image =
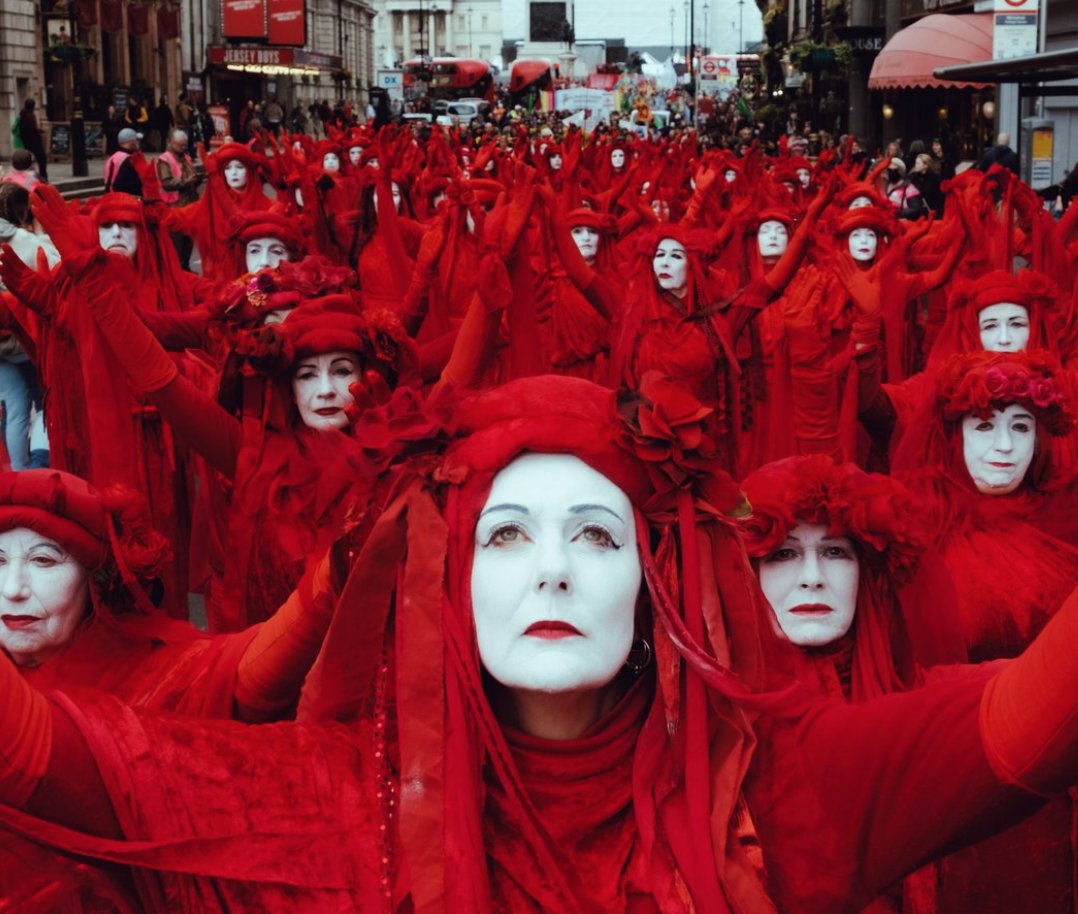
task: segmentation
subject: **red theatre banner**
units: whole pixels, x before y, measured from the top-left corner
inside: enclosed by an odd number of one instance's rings
[[[96,0],[75,0],[75,10],[76,18],[81,28],[88,29],[98,23],[98,13]]]
[[[175,39],[179,37],[179,33],[180,17],[179,10],[173,7],[160,7],[157,12],[157,34],[159,40]]]
[[[266,17],[266,0],[222,0],[223,35],[227,38],[265,38],[267,34]]]
[[[128,31],[130,35],[138,37],[147,35],[149,31],[149,7],[141,4],[135,4],[127,7],[127,17]]]
[[[268,0],[268,43],[272,45],[287,45],[302,46],[306,44],[306,0]]]
[[[123,31],[123,6],[121,0],[101,0],[100,5],[101,27],[103,32],[114,33]]]

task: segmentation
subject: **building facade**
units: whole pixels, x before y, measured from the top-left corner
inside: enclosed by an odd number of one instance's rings
[[[480,58],[499,66],[502,38],[502,0],[375,0],[374,42],[379,67],[397,69],[406,60],[422,57],[452,56]]]

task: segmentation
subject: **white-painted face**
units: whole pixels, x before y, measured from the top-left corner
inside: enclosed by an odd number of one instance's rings
[[[871,199],[865,195],[859,195],[850,202],[848,209],[851,210],[873,205]]]
[[[348,418],[344,409],[353,403],[354,399],[349,389],[350,385],[359,380],[359,359],[355,352],[332,351],[301,360],[294,369],[292,385],[294,398],[302,420],[307,427],[318,429],[340,429],[348,426]]]
[[[297,187],[294,192],[294,198],[298,207],[301,209],[304,207],[304,202],[302,193],[301,189]]]
[[[348,149],[348,156],[350,164],[355,167],[359,166],[360,161],[364,147],[358,146],[353,146]]]
[[[549,163],[551,170],[556,171],[561,170],[563,163],[563,159],[560,154],[556,154],[550,157]]]
[[[227,185],[230,189],[237,190],[242,190],[246,188],[248,181],[248,171],[246,166],[238,159],[232,159],[226,165],[224,171],[224,177]]]
[[[399,213],[400,209],[402,196],[400,187],[397,182],[391,182],[394,210]],[[375,207],[377,209],[379,197],[377,187],[372,194]]]
[[[35,665],[46,660],[70,642],[88,610],[88,571],[57,543],[27,528],[14,528],[0,533],[0,647],[20,666]]]
[[[593,262],[597,256],[600,239],[599,232],[589,226],[580,225],[571,228],[571,235],[582,257],[589,263]]]
[[[859,582],[859,560],[851,540],[845,537],[830,537],[825,525],[798,523],[790,532],[784,544],[759,562],[759,577],[762,590],[775,612],[779,626],[793,644],[804,647],[826,646],[847,634],[854,620]]]
[[[802,187],[803,188],[807,188],[811,182],[812,174],[810,170],[805,168],[799,168],[796,173]]]
[[[1012,303],[997,303],[986,307],[978,313],[978,323],[981,345],[986,351],[1011,352],[1027,349],[1030,333],[1030,327],[1028,311],[1024,306]]]
[[[373,169],[378,170],[380,167],[379,161],[377,157],[373,157],[368,160],[368,165]]]
[[[269,269],[276,268],[280,262],[290,260],[290,255],[287,247],[280,239],[272,237],[263,237],[248,241],[245,248],[246,268],[248,273],[255,273],[262,269]]]
[[[99,245],[103,250],[132,258],[137,254],[138,242],[137,226],[131,222],[111,222],[99,225]]]
[[[781,222],[777,220],[766,220],[758,227],[757,238],[758,250],[761,257],[768,258],[776,258],[781,256],[787,248],[789,237],[787,227]]]
[[[859,262],[870,262],[874,260],[878,249],[878,237],[875,231],[869,228],[857,228],[850,232],[848,239],[848,246],[849,252],[853,259]]]
[[[651,209],[659,222],[670,222],[670,207],[667,201],[662,199],[655,199],[651,201]]]
[[[631,502],[622,490],[574,456],[527,453],[513,461],[495,476],[492,488],[478,521],[471,578],[471,594],[479,653],[484,668],[496,681],[511,689],[552,693],[597,689],[612,681],[624,665],[633,641],[636,601],[642,578]]]
[[[680,242],[673,239],[663,239],[659,243],[653,256],[653,273],[660,288],[671,293],[680,298],[686,294],[688,277],[688,256],[685,248]]]
[[[296,309],[292,308],[283,308],[269,311],[265,313],[262,322],[264,326],[279,324],[285,321],[290,314]]]
[[[340,158],[336,153],[330,152],[324,153],[322,164],[324,172],[338,172],[340,169]]]
[[[302,154],[304,152],[303,143],[299,140],[293,141],[292,148],[293,152]]]
[[[1021,404],[1011,404],[1003,411],[995,410],[990,418],[984,418],[971,414],[962,419],[963,453],[967,470],[976,487],[981,494],[1002,495],[1013,492],[1020,487],[1031,464],[1035,452],[1036,432],[1036,418]]]
[[[732,169],[727,169],[724,173],[724,177],[726,182],[730,184],[734,183],[737,179],[737,172]]]
[[[610,156],[611,165],[618,171],[624,167],[626,158],[624,150],[618,148],[612,150]]]

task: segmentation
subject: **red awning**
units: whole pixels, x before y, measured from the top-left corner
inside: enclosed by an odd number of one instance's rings
[[[993,17],[991,13],[978,14],[935,14],[927,16],[902,29],[891,38],[875,59],[868,82],[868,89],[936,87],[981,88],[987,84],[942,80],[933,77],[933,71],[943,67],[991,60],[993,51]]]

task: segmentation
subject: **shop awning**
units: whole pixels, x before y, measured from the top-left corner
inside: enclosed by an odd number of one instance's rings
[[[933,74],[937,69],[991,60],[993,51],[993,18],[991,13],[979,14],[935,14],[927,16],[902,29],[894,35],[876,57],[868,82],[868,89],[957,87],[962,88],[983,88],[985,83],[938,78]]]
[[[947,66],[937,71],[936,76],[943,79],[974,79],[995,83],[1016,83],[1078,79],[1078,48],[1068,48],[1023,57],[954,66]],[[1077,86],[1074,94],[1078,94]]]

